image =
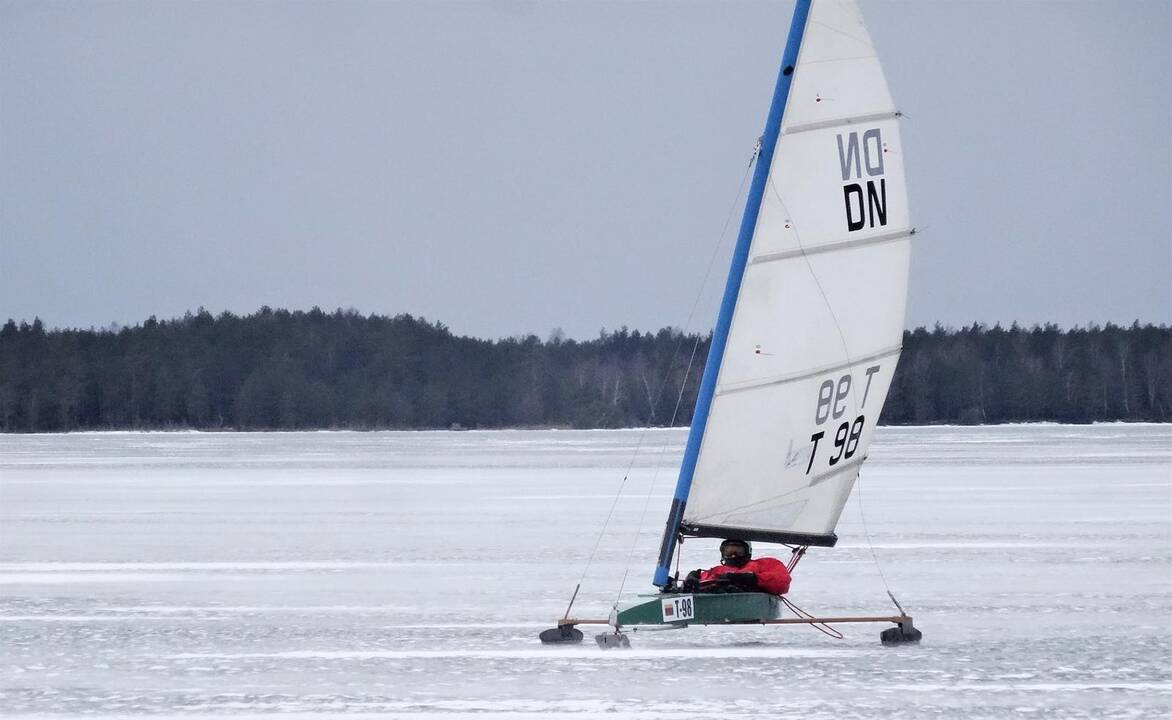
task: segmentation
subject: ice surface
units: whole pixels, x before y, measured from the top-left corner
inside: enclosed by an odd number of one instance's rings
[[[838,528],[839,547],[813,550],[798,568],[791,599],[822,615],[889,614],[884,578],[926,635],[919,647],[884,648],[878,641],[879,625],[843,625],[841,642],[802,626],[711,628],[636,633],[631,651],[542,647],[535,636],[563,612],[576,582],[584,581],[573,615],[604,618],[617,596],[647,591],[684,437],[684,431],[356,433],[120,433],[0,437],[0,716],[78,717],[400,717],[532,718],[555,714],[628,718],[758,717],[845,718],[1148,718],[1172,714],[1172,425],[880,428],[860,483]],[[715,539],[685,543],[683,569],[715,563]]]

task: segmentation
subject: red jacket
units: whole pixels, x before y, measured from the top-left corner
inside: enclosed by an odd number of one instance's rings
[[[720,565],[701,572],[700,582],[712,581],[724,573],[751,572],[756,574],[759,587],[761,591],[779,595],[785,594],[790,588],[791,578],[786,566],[777,559],[768,557],[749,560],[744,566],[738,568],[730,565]]]

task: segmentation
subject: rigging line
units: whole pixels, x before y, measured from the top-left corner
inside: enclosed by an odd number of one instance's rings
[[[830,302],[819,278],[813,267],[802,241],[797,222],[793,220],[787,205],[780,195],[771,176],[768,181],[770,189],[787,216],[791,218],[793,233],[801,255],[831,317],[843,348],[845,359],[848,365],[854,364],[844,333],[834,308]],[[850,396],[855,412],[853,414],[858,415],[858,405],[853,392]]]
[[[859,510],[861,523],[871,556],[887,593],[901,613],[905,614],[899,604],[894,597],[874,547],[865,518],[862,496],[862,485],[861,480],[862,476],[861,471],[856,479],[856,490],[855,495]]]
[[[698,290],[691,305],[684,328],[685,332],[690,328],[719,253],[725,242],[729,227],[742,197],[748,180],[759,154],[761,147],[761,139],[758,138],[747,165],[736,195],[728,210],[718,241],[714,246]]]
[[[648,488],[639,522],[634,536],[630,545],[622,579],[615,600],[616,607],[620,598],[629,574],[630,565],[637,545],[639,536],[644,524],[651,500],[663,463],[663,458],[667,448],[668,440],[665,438],[657,458],[652,480]],[[699,345],[699,336],[696,337],[689,360],[668,427],[673,427],[678,415],[684,393],[693,365]]]
[[[699,345],[699,338],[698,336],[693,346],[686,372],[685,371],[684,380],[681,384],[673,411],[671,425],[673,426],[679,412],[684,394],[694,361]],[[678,579],[679,571],[679,566],[682,555],[682,542],[676,543],[676,576]],[[643,522],[643,518],[640,519],[640,526]],[[650,491],[647,499],[650,500]],[[660,461],[662,460],[662,453],[661,451]],[[666,449],[666,442],[663,448]],[[752,161],[749,162],[751,167]]]
[[[578,582],[579,587],[585,579],[596,555],[616,508],[625,488],[627,481],[640,452],[650,426],[643,428],[639,435],[636,447],[632,454],[624,475],[591,552]],[[669,374],[675,358],[674,354],[669,364]],[[573,604],[573,597],[566,614],[568,616]],[[677,344],[676,350],[677,354],[682,342],[682,338]],[[662,394],[662,389],[666,382],[661,386],[660,395]],[[578,592],[575,588],[575,598]],[[658,404],[658,396],[655,403]],[[624,580],[626,576],[625,569]]]
[[[835,639],[841,640],[845,637],[841,632],[829,625],[823,622],[813,622],[808,624],[814,628]],[[784,596],[780,596],[781,601],[796,615],[801,618],[809,620],[815,620],[815,617],[797,606],[790,600]]]
[[[805,251],[796,222],[792,222],[794,235],[803,259],[814,281],[833,320],[842,345],[848,363],[852,362],[849,348],[839,320]],[[861,469],[855,480],[856,490],[855,495],[859,507],[861,524],[875,565],[886,591],[894,602],[894,598],[873,545],[863,510],[861,479]],[[789,215],[788,208],[770,177],[769,185],[773,194],[781,205],[786,214]],[[859,408],[855,393],[849,394],[856,418],[859,414]],[[875,417],[875,424],[877,427],[878,417]]]
[[[685,325],[669,362],[668,371],[656,396],[656,406],[667,385],[672,367],[694,318],[704,289],[710,276],[720,249],[724,244],[728,229],[760,150],[759,138],[747,165],[739,187],[727,214],[720,236],[712,252],[698,291],[690,309]],[[649,427],[645,427],[639,436],[637,444],[598,536],[591,551],[579,580],[579,584],[584,581],[594,560],[623,492],[631,470],[640,452]],[[692,362],[691,358],[681,388],[681,397],[689,375]],[[630,560],[628,556],[627,566],[624,571],[624,584],[628,573]],[[693,359],[699,343],[697,336],[692,353]],[[669,427],[673,427],[676,417],[674,412]],[[678,413],[679,399],[675,409]]]
[[[680,350],[681,345],[696,315],[696,311],[700,306],[700,301],[713,271],[713,267],[728,235],[729,227],[744,194],[745,184],[749,183],[749,177],[761,151],[761,138],[758,137],[744,169],[740,184],[724,218],[724,225],[721,229],[721,234],[708,257],[708,265],[688,311],[688,319],[684,321],[683,330],[676,345],[668,371],[675,365],[675,356]],[[664,439],[655,463],[655,470],[647,489],[647,496],[643,502],[643,510],[627,553],[627,561],[622,569],[622,579],[619,584],[619,591],[615,593],[614,603],[616,607],[627,584],[627,578],[631,573],[631,559],[639,542],[639,535],[647,516],[647,511],[659,477],[660,470],[663,466],[663,456],[666,452],[668,440]],[[688,379],[691,374],[691,369],[696,359],[696,352],[700,347],[700,335],[697,334],[688,357],[688,368],[684,371],[679,394],[676,394],[675,405],[668,427],[675,427],[676,418],[680,413],[684,391],[688,386]],[[670,376],[666,376],[660,388],[660,397],[667,385]]]

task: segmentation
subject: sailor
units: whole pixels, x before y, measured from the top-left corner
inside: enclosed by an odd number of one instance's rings
[[[696,570],[690,573],[681,585],[684,592],[763,592],[778,595],[785,594],[790,589],[791,578],[786,566],[776,558],[768,557],[752,559],[752,549],[749,541],[737,538],[728,538],[720,544],[721,564],[707,570]]]

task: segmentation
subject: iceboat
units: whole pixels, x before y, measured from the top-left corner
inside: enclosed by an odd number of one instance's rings
[[[564,617],[541,637],[544,642],[577,642],[583,637],[576,625],[605,621],[614,631],[598,637],[601,645],[626,644],[623,629],[712,624],[822,622],[891,622],[884,643],[919,639],[907,613],[877,617],[781,619],[781,598],[758,592],[711,595],[679,592],[670,565],[678,547],[687,538],[732,537],[789,547],[791,571],[809,547],[832,548],[837,543],[836,526],[863,464],[901,352],[911,236],[899,117],[860,10],[854,0],[797,0],[765,126],[756,154],[756,164],[652,581],[659,590],[594,621]]]

